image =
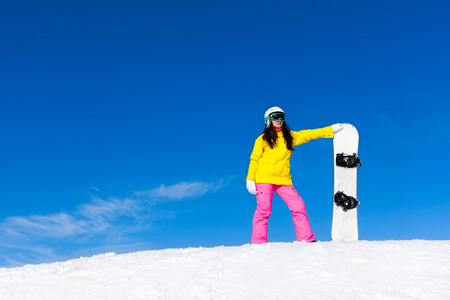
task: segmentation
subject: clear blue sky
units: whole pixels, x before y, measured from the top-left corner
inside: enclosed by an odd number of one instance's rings
[[[339,122],[353,123],[359,131],[362,167],[358,169],[359,229],[362,240],[411,239],[450,239],[449,213],[450,83],[450,1],[172,1],[3,1],[0,6],[0,137],[0,267],[61,260],[102,253],[188,247],[237,246],[249,243],[255,200],[245,189],[245,178],[254,141],[264,128],[263,114],[270,106],[280,106],[287,112],[287,122],[293,130],[319,128]],[[296,148],[291,163],[294,184],[305,201],[313,231],[320,241],[330,241],[333,191],[333,151],[331,139],[319,139]],[[269,225],[269,240],[273,242],[292,242],[295,236],[290,212],[280,198],[276,197]]]

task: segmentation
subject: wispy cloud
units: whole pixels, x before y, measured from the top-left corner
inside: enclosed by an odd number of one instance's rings
[[[85,222],[81,222],[71,215],[63,212],[47,215],[48,216],[36,215],[28,217],[9,217],[0,225],[0,229],[9,235],[17,238],[30,239],[35,239],[41,237],[45,237],[58,238],[70,235],[83,233],[87,230]]]
[[[196,198],[201,197],[210,192],[214,192],[219,189],[224,185],[224,180],[220,180],[216,182],[183,182],[167,187],[163,185],[156,189],[144,192],[136,192],[135,194],[142,197],[146,197],[151,200],[165,201],[169,201],[180,200],[187,198]]]
[[[90,202],[80,205],[75,211],[54,213],[47,215],[34,215],[25,217],[17,216],[8,218],[0,223],[0,254],[6,255],[7,249],[19,249],[32,252],[34,256],[50,254],[55,251],[50,247],[43,247],[42,244],[51,244],[56,241],[69,240],[77,243],[94,239],[109,239],[113,236],[117,239],[121,239],[125,233],[138,231],[148,227],[152,221],[164,218],[174,218],[174,212],[166,212],[156,209],[159,204],[171,201],[177,201],[202,197],[209,193],[213,193],[225,185],[225,179],[214,182],[183,182],[168,186],[162,185],[157,188],[145,191],[131,192],[131,196],[123,198],[111,197],[104,199],[96,197],[92,197]],[[0,265],[6,263],[6,258],[4,262],[0,261]],[[14,257],[8,259],[14,262]]]

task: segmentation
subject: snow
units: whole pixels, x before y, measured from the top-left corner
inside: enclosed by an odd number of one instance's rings
[[[55,263],[0,269],[0,299],[213,299],[450,299],[450,241],[411,240],[407,241],[379,241],[295,243],[273,243],[232,247],[171,249],[123,254],[108,253],[96,256]]]

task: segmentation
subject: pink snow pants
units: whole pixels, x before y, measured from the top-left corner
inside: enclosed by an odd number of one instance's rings
[[[303,200],[297,192],[293,185],[278,185],[263,183],[256,183],[257,195],[257,207],[254,215],[253,224],[253,228],[251,244],[268,243],[267,234],[267,223],[271,213],[273,194],[275,192],[283,199],[291,211],[294,224],[297,241],[303,241],[310,242],[316,239],[311,229]]]

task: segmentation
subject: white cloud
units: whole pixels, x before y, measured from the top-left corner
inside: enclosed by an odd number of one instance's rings
[[[216,182],[183,182],[167,187],[162,184],[159,188],[143,192],[137,192],[136,195],[143,197],[148,197],[149,200],[167,201],[180,200],[187,198],[196,198],[201,197],[210,192],[214,192],[219,189],[224,185],[224,180],[220,180]]]
[[[70,235],[83,233],[87,230],[85,222],[81,222],[71,215],[63,212],[45,216],[39,215],[35,215],[28,217],[12,217],[8,218],[1,224],[0,229],[8,233],[9,235],[31,239],[38,237],[47,237],[58,238]]]
[[[66,239],[82,241],[90,238],[101,239],[112,237],[120,239],[126,232],[138,231],[148,227],[149,222],[166,218],[174,218],[174,212],[161,211],[155,208],[158,204],[170,201],[176,201],[202,197],[208,193],[212,193],[224,186],[224,179],[214,182],[183,182],[168,186],[162,185],[157,188],[146,191],[132,192],[132,196],[121,199],[113,197],[106,199],[93,197],[90,202],[79,206],[77,210],[69,213],[63,212],[46,215],[34,215],[26,217],[9,217],[0,223],[0,254],[5,251],[1,248],[14,249],[34,249],[44,241]],[[51,247],[47,251],[52,252]]]
[[[109,198],[108,200],[104,200],[99,198],[93,198],[91,203],[85,204],[80,207],[78,211],[79,215],[91,221],[106,220],[113,220],[122,215],[129,216],[137,216],[137,212],[142,209],[141,208],[138,201],[136,199],[124,198],[126,199]]]

